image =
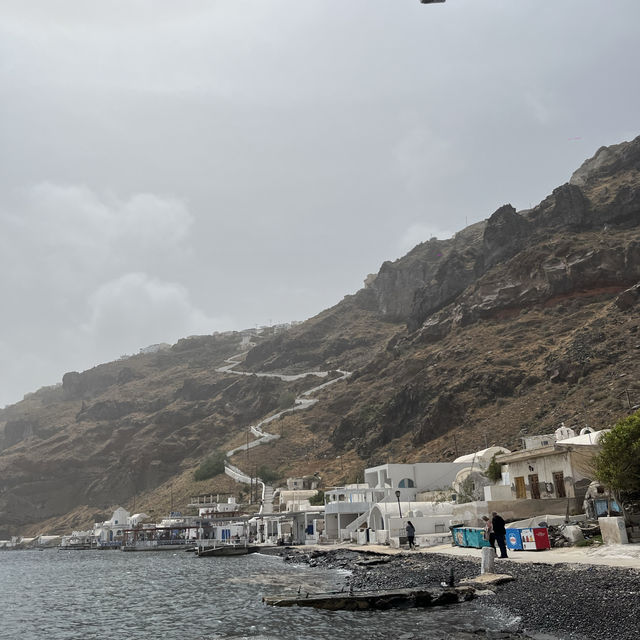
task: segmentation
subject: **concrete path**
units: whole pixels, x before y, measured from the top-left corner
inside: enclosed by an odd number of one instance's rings
[[[237,447],[227,452],[225,457],[230,458],[239,452],[245,451],[280,438],[279,434],[270,434],[263,430],[263,426],[272,422],[284,415],[309,408],[319,401],[309,397],[320,390],[351,376],[351,372],[336,370],[341,376],[322,383],[304,392],[299,396],[295,398],[294,406],[276,413],[255,425],[249,427],[251,434],[258,439]],[[246,376],[256,375],[260,377],[272,377],[287,381],[295,381],[310,375],[325,378],[329,375],[328,371],[315,371],[292,375],[269,373],[257,373],[237,371],[233,369],[242,362],[238,359],[245,354],[241,353],[226,359],[227,365],[216,369],[217,372]],[[262,504],[260,510],[261,514],[273,514],[273,488],[258,478],[257,480],[262,486]],[[225,460],[225,473],[238,482],[249,484],[253,481],[248,475]]]
[[[640,544],[628,544],[626,545],[599,545],[595,547],[565,547],[539,551],[509,551],[509,557],[507,562],[552,564],[567,563],[621,567],[640,569]],[[340,548],[391,555],[437,554],[481,559],[481,549],[459,547],[448,544],[421,548],[411,551],[394,548],[384,545],[368,545],[338,544],[336,545],[307,545],[302,549],[310,549],[327,550]],[[496,570],[500,569],[501,559],[496,559]]]

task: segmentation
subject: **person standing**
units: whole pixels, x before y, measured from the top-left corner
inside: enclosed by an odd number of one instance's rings
[[[415,528],[413,524],[409,521],[407,521],[406,528],[406,532],[409,548],[410,549],[414,549],[415,547],[414,541],[415,537]]]
[[[484,532],[483,536],[484,540],[488,541],[495,552],[496,550],[495,545],[496,541],[495,536],[493,532],[492,524],[488,516],[483,516],[482,518],[485,524],[484,527]]]
[[[496,512],[493,511],[491,523],[493,534],[501,552],[500,558],[507,558],[506,541],[505,542],[506,534],[505,520]]]

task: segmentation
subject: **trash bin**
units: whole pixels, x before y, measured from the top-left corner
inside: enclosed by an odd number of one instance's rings
[[[456,527],[452,529],[452,534],[454,545],[462,547],[466,546],[465,535],[465,529],[462,527]]]
[[[533,528],[536,544],[536,550],[550,549],[551,547],[548,533],[548,529],[544,527]]]
[[[522,550],[523,548],[522,538],[520,529],[510,528],[506,528],[506,544],[508,549],[513,550]]]
[[[490,546],[489,541],[484,540],[484,528],[467,528],[466,531],[466,536],[467,546],[478,548],[486,547]]]

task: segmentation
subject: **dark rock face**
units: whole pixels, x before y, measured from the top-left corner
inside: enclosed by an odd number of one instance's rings
[[[571,184],[566,184],[557,188],[535,208],[530,212],[529,217],[538,229],[541,228],[552,229],[565,228],[573,230],[583,229],[592,225],[596,222],[589,220],[589,202],[579,187]]]
[[[498,209],[489,219],[483,235],[483,243],[482,264],[478,266],[477,270],[480,274],[486,269],[512,256],[522,248],[526,239],[531,233],[530,225],[522,216],[518,215],[512,205],[508,204]]]
[[[121,402],[112,400],[98,402],[88,407],[83,408],[77,415],[77,420],[116,420],[133,412],[138,408],[135,402]]]
[[[466,326],[481,319],[494,317],[498,314],[544,302],[558,297],[576,295],[582,295],[587,292],[617,292],[640,279],[640,242],[625,235],[619,238],[608,237],[605,244],[593,242],[583,248],[574,249],[562,242],[553,244],[545,243],[520,253],[499,270],[492,270],[478,280],[459,297],[454,304],[429,317],[419,330],[418,339],[425,342],[434,342],[447,335],[454,326]]]
[[[541,243],[552,234],[564,231],[575,233],[606,229],[614,225],[636,225],[640,219],[640,137],[631,142],[601,149],[574,174],[570,182],[557,188],[535,208],[520,215],[510,204],[500,207],[487,221],[470,227],[449,240],[431,240],[416,247],[406,256],[394,262],[385,262],[369,287],[375,293],[379,312],[383,317],[406,321],[410,333],[425,325],[422,338],[427,341],[440,338],[443,330],[429,320],[431,316],[455,301],[477,279],[489,274],[493,267],[510,259],[528,247]],[[513,294],[512,307],[542,297],[544,292],[517,285],[510,290],[501,286],[501,296]],[[577,286],[600,286],[604,278],[594,263],[581,283],[572,278]],[[547,277],[553,279],[555,267],[551,266]],[[594,262],[603,258],[601,253],[594,257]],[[572,265],[574,277],[578,265]],[[607,279],[612,282],[611,274],[607,273]]]
[[[414,444],[421,444],[429,441],[450,430],[452,425],[459,424],[464,420],[464,409],[453,394],[447,393],[442,393],[429,408],[426,415],[414,437]]]
[[[102,371],[100,367],[96,367],[82,373],[72,372],[65,373],[62,380],[63,390],[67,398],[71,398],[78,399],[91,396],[103,391],[118,382],[118,376]]]
[[[448,240],[439,240],[434,238],[416,247],[404,257],[393,262],[385,262],[374,280],[369,284],[369,288],[375,295],[378,311],[383,318],[419,324],[425,315],[440,308],[458,294],[474,278],[474,266],[479,254],[485,222],[481,222],[469,227]]]
[[[593,157],[585,161],[573,174],[570,180],[570,184],[585,187],[609,176],[628,170],[640,170],[640,136],[631,141],[609,146],[603,146],[595,153]]]
[[[16,419],[7,421],[4,432],[4,437],[2,443],[2,449],[6,449],[36,434],[38,430],[38,425],[31,420],[27,419]]]
[[[615,302],[619,309],[625,311],[630,309],[636,305],[640,300],[640,283],[624,291],[617,297]]]

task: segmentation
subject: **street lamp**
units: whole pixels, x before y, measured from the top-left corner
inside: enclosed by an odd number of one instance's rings
[[[402,515],[400,503],[400,498],[401,494],[400,490],[396,490],[395,493],[397,500],[398,504],[399,514],[400,518],[402,518]]]

